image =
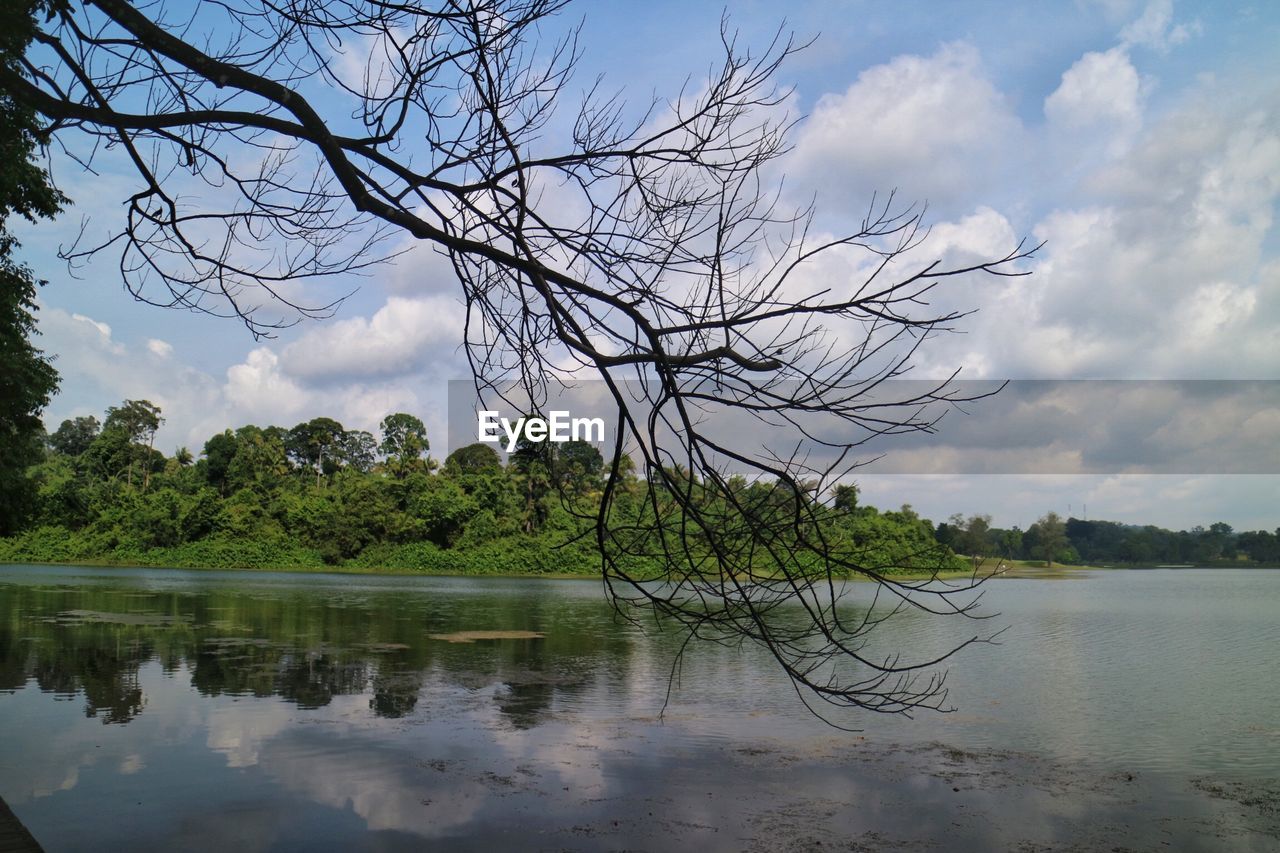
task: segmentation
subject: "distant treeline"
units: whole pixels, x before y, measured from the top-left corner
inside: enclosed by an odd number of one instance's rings
[[[287,428],[249,426],[211,436],[198,454],[181,447],[168,457],[153,447],[162,412],[147,400],[128,400],[97,417],[70,418],[46,437],[44,459],[28,470],[27,501],[0,522],[0,560],[214,567],[394,569],[443,573],[595,573],[602,566],[592,529],[609,469],[597,448],[584,442],[521,447],[504,462],[490,445],[477,443],[457,450],[440,463],[431,457],[425,427],[419,417],[399,412],[383,419],[378,437],[322,416]],[[1094,565],[1123,564],[1274,565],[1280,563],[1280,531],[1236,532],[1225,523],[1183,531],[1046,515],[1026,530],[992,528],[990,515],[954,516],[936,527],[907,506],[887,513],[859,503],[857,486],[841,485],[828,495],[803,494],[833,548],[854,562],[883,572],[962,568],[961,555]],[[662,487],[637,476],[629,459],[623,459],[609,519],[623,527],[646,530],[645,515],[672,504]],[[739,477],[729,481],[742,510],[765,517],[793,506],[797,495],[781,483],[749,482]],[[636,573],[661,569],[662,542],[639,543],[630,554]]]
[[[103,421],[91,416],[65,420],[46,440],[44,458],[28,470],[32,495],[21,516],[0,520],[0,560],[207,567],[392,569],[444,573],[598,573],[602,566],[593,527],[609,467],[595,447],[584,442],[519,447],[504,463],[490,445],[477,443],[457,450],[440,462],[430,457],[427,433],[419,417],[399,412],[383,419],[378,436],[321,416],[288,428],[250,425],[211,436],[197,453],[181,447],[169,457],[153,447],[162,412],[147,400],[129,400],[108,410]],[[967,564],[936,539],[934,526],[907,507],[889,513],[857,505],[857,489],[844,485],[827,505],[810,493],[802,495],[830,545],[849,559],[884,572],[963,568]],[[609,523],[641,533],[626,553],[634,575],[660,570],[665,541],[643,542],[654,512],[668,512],[673,503],[663,487],[636,475],[630,459],[623,458],[613,493]],[[797,494],[780,483],[748,482],[739,476],[729,481],[741,509],[717,517],[793,512]],[[695,554],[702,545],[692,531],[679,546]]]
[[[1064,521],[1054,513],[1050,513],[1024,531],[991,527],[991,516],[977,515],[967,518],[957,515],[938,525],[936,535],[939,542],[962,554],[1053,561],[1067,564],[1108,565],[1116,564],[1133,565],[1185,564],[1206,566],[1250,564],[1280,566],[1280,530],[1237,532],[1228,524],[1220,522],[1186,531],[1173,531],[1150,525],[1135,525],[1109,521],[1091,521],[1069,518]]]

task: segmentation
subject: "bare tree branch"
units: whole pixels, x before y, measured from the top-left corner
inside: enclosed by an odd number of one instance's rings
[[[1018,275],[1035,248],[1020,244],[1001,257],[958,267],[917,256],[926,237],[923,208],[875,198],[854,234],[819,235],[812,209],[788,209],[776,173],[794,123],[776,81],[784,61],[801,46],[782,32],[759,53],[742,46],[726,20],[718,66],[672,98],[637,111],[596,82],[576,108],[560,108],[579,54],[576,29],[544,41],[563,0],[442,0],[434,5],[380,0],[226,0],[197,4],[41,1],[28,4],[44,21],[22,68],[0,70],[0,86],[47,117],[53,139],[88,170],[109,151],[121,152],[140,179],[119,232],[67,253],[72,260],[113,249],[131,292],[149,302],[238,317],[256,336],[336,308],[333,299],[310,305],[297,295],[299,282],[363,272],[394,255],[387,238],[405,233],[449,256],[467,304],[465,343],[479,393],[498,393],[513,376],[536,404],[572,367],[604,380],[617,407],[622,428],[594,530],[612,600],[680,621],[698,638],[762,644],[778,660],[806,699],[891,712],[943,707],[945,690],[930,661],[871,654],[867,640],[874,627],[906,608],[941,614],[971,614],[978,576],[958,585],[904,580],[828,536],[819,495],[858,466],[854,452],[867,436],[932,430],[936,407],[964,402],[942,380],[930,393],[892,402],[878,397],[888,380],[905,375],[920,344],[965,316],[929,305],[938,284],[970,275]],[[709,410],[787,427],[798,440],[791,454],[762,452],[700,425]],[[624,449],[639,453],[645,486],[639,522],[618,514]],[[860,258],[847,278],[808,281],[814,258],[834,253]],[[853,574],[876,581],[877,607],[850,608],[842,579]],[[745,471],[771,485],[763,499],[731,475]],[[836,451],[819,465],[801,447],[805,439]],[[843,438],[812,428],[817,414],[841,424]],[[656,581],[633,570],[638,559],[662,566]],[[647,390],[638,402],[622,386],[631,379]]]

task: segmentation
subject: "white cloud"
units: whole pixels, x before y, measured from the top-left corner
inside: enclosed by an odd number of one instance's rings
[[[283,417],[287,419],[296,416],[305,406],[308,400],[307,392],[282,373],[279,367],[279,357],[268,347],[259,347],[250,352],[244,361],[227,369],[227,381],[223,392],[227,402],[239,413],[254,419],[266,420]]]
[[[974,212],[955,221],[941,222],[931,227],[928,239],[922,244],[920,252],[931,257],[946,258],[949,266],[1001,257],[1010,252],[1018,242],[1018,237],[1012,225],[1004,215],[987,206],[980,206]]]
[[[158,339],[149,339],[147,343],[147,347],[150,352],[160,358],[167,358],[171,356],[173,352],[172,345],[165,341]]]
[[[1228,282],[1218,281],[1201,285],[1178,305],[1174,324],[1183,330],[1191,345],[1200,346],[1211,344],[1223,333],[1238,333],[1242,324],[1252,315],[1257,303],[1256,292],[1251,288],[1242,287]]]
[[[1200,25],[1198,21],[1187,23],[1173,23],[1173,0],[1149,0],[1141,16],[1126,26],[1119,35],[1124,45],[1140,45],[1163,53],[1184,42],[1200,32]]]
[[[1102,136],[1106,153],[1114,155],[1124,150],[1141,125],[1143,84],[1125,49],[1118,47],[1107,51],[1087,53],[1062,75],[1060,86],[1045,100],[1044,110],[1049,123],[1048,132],[1052,135],[1067,135],[1069,144],[1080,145]]]
[[[102,343],[111,347],[112,344],[111,340],[112,332],[111,328],[108,324],[94,320],[82,314],[75,313],[71,315],[71,319],[75,321],[88,324],[97,330]]]
[[[354,317],[315,327],[283,350],[280,361],[285,373],[297,378],[312,381],[388,378],[419,372],[439,361],[452,362],[451,354],[461,342],[463,312],[456,300],[446,296],[415,298],[393,296],[370,318]]]
[[[146,337],[134,343],[117,340],[108,324],[48,306],[40,311],[41,345],[55,357],[64,388],[75,388],[75,397],[56,396],[44,417],[51,430],[64,418],[92,413],[100,418],[105,409],[126,399],[147,399],[160,406],[165,422],[157,436],[157,447],[168,452],[180,444],[198,451],[212,434],[251,423],[287,426],[320,415],[334,417],[350,429],[376,430],[381,419],[390,412],[407,411],[422,417],[443,448],[445,379],[466,374],[466,366],[453,357],[461,338],[460,306],[445,297],[392,297],[369,318],[355,317],[312,327],[288,346],[273,344],[254,347],[218,377],[184,364],[167,341]]]
[[[216,380],[168,356],[168,344],[152,338],[137,346],[116,339],[108,325],[79,314],[71,314],[61,309],[46,306],[39,313],[40,345],[55,356],[54,366],[60,372],[62,388],[75,388],[74,398],[56,397],[43,417],[48,428],[55,428],[62,419],[89,413],[101,418],[105,409],[126,399],[147,399],[161,407],[167,424],[158,439],[158,448],[172,450],[171,444],[191,444],[195,439],[191,430],[201,420],[221,411],[222,403]]]
[[[997,171],[1010,169],[1023,129],[1006,100],[988,78],[975,47],[952,42],[928,57],[905,55],[862,72],[844,93],[823,96],[801,128],[787,170],[800,178],[804,185],[852,199],[853,209],[869,201],[872,192],[900,188],[906,197],[943,202],[962,196],[973,197]]]
[[[1280,304],[1280,271],[1268,247],[1280,188],[1280,102],[1272,95],[1249,94],[1222,81],[1178,102],[1171,111],[1135,134],[1128,150],[1106,166],[1097,157],[1058,161],[1056,171],[1081,173],[1074,204],[1049,211],[1033,228],[1035,239],[1048,241],[1030,278],[1004,280],[981,300],[971,290],[972,306],[984,309],[966,325],[967,337],[938,339],[926,356],[937,369],[977,363],[983,375],[1060,377],[1243,378],[1275,376],[1280,372],[1280,351],[1274,347],[1274,324]]]

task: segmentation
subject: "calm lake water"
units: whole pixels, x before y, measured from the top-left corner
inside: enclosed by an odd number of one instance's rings
[[[0,794],[47,850],[588,850],[697,848],[701,850],[1097,849],[1276,850],[1280,829],[1280,571],[1194,570],[1088,572],[1067,580],[1000,579],[986,585],[984,631],[1008,625],[1000,646],[972,646],[949,664],[952,714],[923,713],[915,719],[866,715],[840,718],[863,731],[843,733],[812,718],[766,655],[753,648],[692,647],[663,718],[659,719],[678,635],[641,630],[615,618],[596,582],[428,578],[0,566]],[[974,630],[973,623],[910,616],[883,627],[880,642],[926,653]],[[430,635],[479,630],[535,630],[544,638],[446,642]]]

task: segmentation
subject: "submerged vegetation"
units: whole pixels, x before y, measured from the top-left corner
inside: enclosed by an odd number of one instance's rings
[[[441,574],[599,574],[602,560],[593,532],[608,469],[598,449],[584,442],[519,446],[505,463],[490,446],[476,443],[451,453],[442,465],[428,456],[429,442],[421,419],[401,412],[383,419],[379,438],[322,416],[290,428],[246,426],[210,437],[198,455],[182,447],[169,457],[154,449],[154,436],[162,421],[160,410],[147,401],[129,401],[108,410],[102,423],[90,416],[66,420],[48,437],[46,457],[29,471],[36,495],[26,528],[0,542],[0,560],[223,568],[393,570]],[[815,493],[798,495],[783,484],[735,479],[732,484],[742,505],[759,518],[786,511],[797,498],[813,503],[825,536],[859,564],[881,573],[959,570],[968,565],[935,539],[933,525],[906,507],[889,513],[858,504],[855,487],[839,487],[826,506]],[[639,575],[659,573],[663,548],[645,514],[663,511],[670,501],[665,484],[643,480],[622,464],[611,517],[619,530],[646,530],[656,541],[633,541],[625,559]],[[701,545],[691,536],[687,547],[696,551]]]

